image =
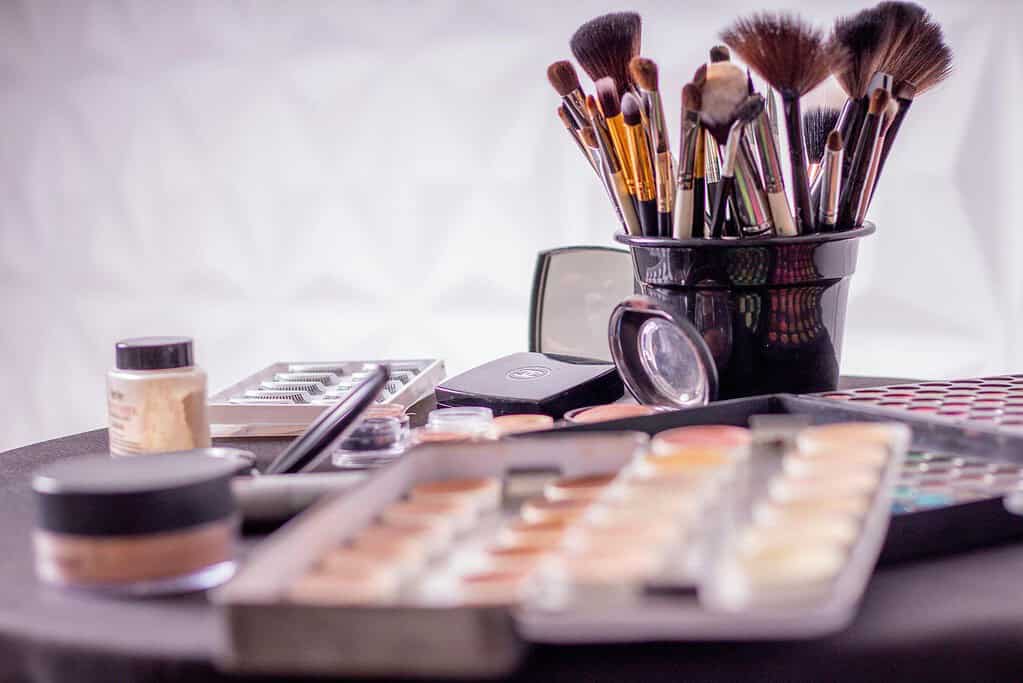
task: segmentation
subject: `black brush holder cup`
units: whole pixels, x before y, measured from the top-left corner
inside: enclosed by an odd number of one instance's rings
[[[619,234],[616,239],[630,248],[638,290],[674,317],[689,319],[706,343],[718,371],[718,399],[725,399],[772,393],[801,393],[834,390],[837,386],[850,279],[855,269],[859,240],[875,231],[872,224],[848,231],[784,238],[717,240],[696,239],[680,240]]]

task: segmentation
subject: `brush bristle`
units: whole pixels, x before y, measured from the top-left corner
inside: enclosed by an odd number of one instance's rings
[[[626,124],[632,126],[640,125],[642,121],[641,109],[639,99],[631,93],[626,93],[623,97],[621,103],[621,110],[623,118]]]
[[[874,9],[868,9],[851,16],[836,20],[833,32],[832,41],[839,56],[838,62],[834,66],[834,75],[849,97],[857,99],[866,95],[870,80],[879,67],[890,36],[890,27],[881,14]]]
[[[830,107],[821,107],[808,110],[803,113],[802,120],[803,131],[807,152],[807,157],[810,162],[819,161],[823,156],[826,143],[829,135],[836,127],[840,114],[838,109]]]
[[[697,68],[693,75],[692,82],[698,87],[702,88],[707,78],[708,68],[708,64],[703,64]]]
[[[717,140],[723,144],[728,132],[735,110],[749,94],[746,77],[742,70],[731,62],[718,62],[707,65],[706,78],[701,88],[701,119]]]
[[[598,79],[595,84],[598,100],[602,111],[605,117],[611,118],[621,113],[619,95],[613,78],[609,77]]]
[[[721,38],[740,58],[776,89],[788,97],[805,95],[827,78],[838,56],[833,43],[825,40],[822,31],[812,26],[796,15],[783,13],[759,13],[738,20],[721,34]]]
[[[878,116],[887,109],[890,99],[890,94],[885,90],[879,88],[874,90],[870,97],[869,107],[868,111],[870,115]]]
[[[570,40],[571,51],[587,74],[595,81],[610,76],[620,89],[619,96],[630,89],[629,64],[632,58],[639,55],[641,44],[641,17],[635,12],[618,12],[604,15],[591,20],[580,26]]]
[[[568,60],[561,60],[553,63],[547,68],[547,75],[551,84],[562,98],[575,90],[582,89],[574,66]]]
[[[888,34],[881,56],[881,63],[878,68],[886,73],[890,73],[891,62],[908,47],[914,33],[920,25],[928,21],[927,11],[921,6],[911,2],[893,1],[886,1],[878,4],[874,10],[886,25]]]
[[[583,126],[579,131],[581,139],[586,146],[590,148],[597,148],[598,144],[595,132],[593,128],[589,126]]]
[[[744,124],[748,123],[758,116],[763,112],[765,105],[765,99],[760,94],[752,94],[747,97],[736,109],[733,113],[733,119]]]
[[[657,65],[653,60],[642,57],[635,57],[630,62],[630,72],[632,79],[641,90],[650,91],[657,91],[659,88],[659,78]]]
[[[715,63],[725,61],[730,61],[731,57],[731,53],[727,46],[723,45],[716,45],[710,49],[709,54],[710,62]]]
[[[692,83],[687,83],[682,90],[682,106],[684,111],[692,111],[699,112],[702,106],[702,97],[699,87]]]
[[[942,29],[936,24],[925,19],[906,35],[903,49],[891,55],[884,66],[897,82],[906,82],[915,86],[917,94],[925,92],[945,80],[951,72],[952,64],[952,52],[945,42]]]
[[[833,152],[838,152],[842,150],[844,145],[841,133],[837,130],[833,130],[828,133],[826,143],[827,149]]]

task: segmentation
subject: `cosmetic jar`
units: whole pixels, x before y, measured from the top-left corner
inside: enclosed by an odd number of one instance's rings
[[[400,457],[405,451],[404,435],[401,423],[396,417],[374,417],[365,419],[348,435],[343,438],[332,458],[334,466],[343,469],[365,469],[383,466]]]
[[[205,372],[193,364],[193,341],[185,337],[146,337],[119,341],[115,348],[116,368],[108,373],[107,392],[110,453],[117,455],[129,455],[145,453],[162,453],[209,447],[211,442],[207,410],[207,382]]]
[[[226,459],[191,453],[175,453],[152,458],[113,459],[105,456],[86,456],[65,459],[37,471],[32,480],[37,516],[33,540],[37,575],[42,581],[61,586],[115,594],[140,596],[201,590],[220,584],[231,576],[234,569],[234,549],[238,520],[230,483],[238,465]]]

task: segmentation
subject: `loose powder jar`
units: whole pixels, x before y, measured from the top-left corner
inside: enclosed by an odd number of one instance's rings
[[[207,384],[205,372],[194,365],[192,340],[186,337],[145,337],[120,341],[115,345],[116,369],[108,372],[107,393],[110,452],[118,456],[144,453],[163,453],[209,447],[211,443],[207,411]]]
[[[224,459],[191,453],[116,460],[106,456],[87,456],[66,459],[37,471],[32,482],[37,511],[37,524],[33,538],[37,574],[41,580],[52,584],[129,595],[150,595],[201,590],[223,583],[234,572],[234,547],[239,522],[230,485],[237,464]]]

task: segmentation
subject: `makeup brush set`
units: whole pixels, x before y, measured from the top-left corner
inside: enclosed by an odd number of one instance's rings
[[[562,100],[557,114],[607,192],[626,235],[686,239],[785,237],[850,230],[862,225],[893,144],[915,98],[942,82],[951,72],[952,56],[941,28],[921,6],[906,2],[884,2],[837,21],[829,33],[790,13],[759,13],[737,19],[719,34],[723,43],[710,49],[710,58],[682,88],[680,139],[677,158],[673,157],[656,62],[641,55],[641,16],[632,12],[611,13],[584,23],[572,36],[569,47],[581,67],[594,81],[595,95],[585,93],[570,60],[553,62],[547,76]],[[825,109],[802,112],[801,99],[824,82],[833,75],[849,97],[841,111]],[[756,92],[753,73],[764,82],[764,92]],[[745,70],[731,60],[734,55],[747,66]]]

